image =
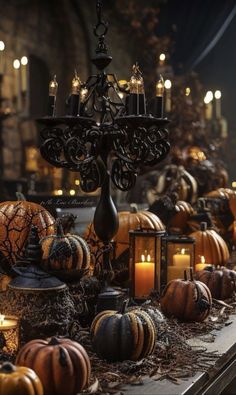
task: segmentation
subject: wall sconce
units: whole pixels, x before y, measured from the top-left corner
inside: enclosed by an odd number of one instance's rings
[[[138,299],[143,299],[147,298],[152,290],[161,291],[162,276],[163,276],[161,264],[161,240],[165,233],[163,232],[156,232],[152,230],[147,230],[142,229],[129,231],[130,259],[130,284],[131,296]]]
[[[18,320],[16,317],[12,316],[6,316],[2,314],[0,314],[0,350],[1,350],[6,353],[11,355],[16,353],[19,347],[19,329]]]
[[[192,238],[184,236],[166,236],[162,238],[162,266],[168,268],[163,274],[164,276],[166,273],[166,278],[163,277],[163,282],[166,283],[174,279],[184,279],[184,271],[189,272],[191,267],[194,271],[194,260],[195,240]]]

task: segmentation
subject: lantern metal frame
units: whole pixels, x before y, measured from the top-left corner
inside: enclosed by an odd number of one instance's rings
[[[99,239],[104,243],[103,266],[104,277],[111,277],[112,269],[110,259],[110,254],[112,247],[111,241],[118,229],[118,218],[117,211],[110,194],[110,179],[117,188],[126,192],[134,186],[139,169],[143,166],[153,166],[162,161],[169,154],[170,146],[168,139],[167,118],[155,118],[151,113],[152,112],[132,115],[127,110],[127,103],[120,98],[119,94],[124,93],[128,95],[129,91],[120,86],[115,74],[106,74],[105,69],[112,60],[104,40],[108,30],[108,23],[102,19],[102,0],[96,0],[97,23],[94,29],[94,34],[98,39],[98,43],[95,56],[91,59],[99,72],[95,75],[90,76],[83,86],[87,88],[87,95],[80,106],[79,114],[75,116],[68,115],[59,117],[53,115],[39,119],[40,124],[43,125],[41,132],[42,141],[41,148],[41,153],[44,159],[54,166],[63,168],[80,173],[81,189],[85,192],[91,192],[101,187],[100,199],[94,215],[94,229]]]
[[[155,231],[152,229],[138,229],[129,231],[129,250],[130,254],[129,259],[129,274],[130,292],[130,296],[136,299],[146,299],[146,296],[141,297],[136,295],[135,288],[135,280],[136,246],[136,238],[142,238],[146,239],[148,238],[154,242],[154,266],[155,264],[154,271],[154,286],[153,291],[161,292],[163,275],[163,270],[165,270],[162,264],[162,238],[166,235],[165,231]]]
[[[170,258],[168,254],[169,249],[169,245],[176,245],[175,252],[177,248],[182,249],[178,245],[182,245],[186,246],[182,248],[191,248],[192,248],[190,254],[190,264],[189,268],[192,268],[194,272],[195,262],[195,239],[184,235],[183,236],[179,235],[165,235],[162,239],[162,258],[161,258],[163,270],[162,273],[162,287],[163,287],[167,284],[168,276],[168,268],[169,264],[168,263]]]

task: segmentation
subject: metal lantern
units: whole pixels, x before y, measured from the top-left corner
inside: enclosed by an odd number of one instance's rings
[[[167,283],[172,280],[177,278],[184,279],[184,271],[190,271],[190,268],[194,268],[194,256],[195,240],[192,238],[184,236],[178,236],[166,236],[162,238],[162,266],[167,269],[163,272],[163,283]]]
[[[147,298],[152,290],[160,291],[162,274],[161,263],[161,239],[165,233],[158,231],[140,229],[140,230],[129,231],[130,241],[130,282],[131,296],[138,299],[143,299]]]

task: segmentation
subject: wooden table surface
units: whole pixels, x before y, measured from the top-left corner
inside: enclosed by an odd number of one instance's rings
[[[216,351],[221,355],[207,372],[200,372],[187,380],[180,381],[180,384],[175,384],[168,380],[155,381],[150,378],[144,379],[144,385],[127,386],[122,389],[123,394],[144,395],[191,395],[195,394],[202,395],[217,395],[221,394],[228,395],[229,392],[223,392],[230,381],[231,382],[236,376],[236,316],[231,316],[228,322],[232,322],[230,325],[226,326],[219,331],[216,331],[217,335],[215,341],[212,343],[205,343],[198,339],[190,339],[189,344],[196,346],[204,346],[209,352]],[[235,387],[235,392],[230,392],[232,394],[236,394],[236,385]]]

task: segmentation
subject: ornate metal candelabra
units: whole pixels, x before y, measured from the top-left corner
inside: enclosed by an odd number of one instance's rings
[[[41,133],[42,139],[41,154],[49,163],[57,167],[61,167],[80,173],[82,191],[91,192],[101,186],[101,194],[94,218],[94,228],[97,235],[104,243],[103,266],[103,274],[107,280],[112,272],[110,260],[110,243],[118,228],[118,218],[116,209],[110,194],[110,179],[121,191],[126,191],[134,186],[140,165],[153,166],[165,158],[169,151],[168,132],[166,128],[169,120],[155,117],[151,114],[147,114],[144,93],[140,87],[142,80],[138,67],[134,66],[134,72],[137,77],[137,93],[121,86],[114,75],[105,73],[105,69],[113,59],[108,54],[104,39],[108,29],[108,24],[101,19],[102,2],[97,0],[97,13],[98,21],[93,33],[98,37],[98,44],[95,55],[92,61],[98,70],[98,74],[90,76],[85,84],[81,85],[80,103],[72,93],[69,102],[69,107],[73,109],[74,102],[79,109],[77,114],[60,117],[54,116],[55,110],[54,106],[55,102],[50,101],[51,115],[39,120],[43,127]],[[121,92],[126,94],[126,103],[119,97]]]

